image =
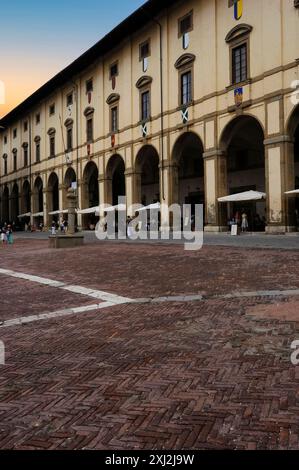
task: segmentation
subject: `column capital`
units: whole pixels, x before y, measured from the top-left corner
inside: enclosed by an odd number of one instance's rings
[[[164,160],[163,163],[163,165],[161,161],[160,161],[159,165],[159,169],[177,169],[179,165],[178,164],[177,162],[170,160]]]
[[[293,139],[288,135],[279,135],[272,138],[268,138],[264,140],[264,145],[267,146],[274,145],[278,145],[284,143],[294,143],[294,139]]]
[[[202,156],[203,156],[204,159],[219,157],[223,157],[227,154],[223,151],[218,149],[214,149],[212,150],[211,150],[204,152]]]

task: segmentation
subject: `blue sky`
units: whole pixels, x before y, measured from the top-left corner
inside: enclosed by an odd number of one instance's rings
[[[116,0],[112,2],[101,0],[52,0],[44,3],[40,0],[12,0],[1,5],[0,16],[0,78],[6,85],[6,104],[0,107],[0,116],[4,114],[59,71],[74,60],[132,12],[145,3],[145,0]]]

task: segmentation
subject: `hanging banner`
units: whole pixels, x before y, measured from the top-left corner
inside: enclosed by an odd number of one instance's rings
[[[234,9],[234,16],[235,20],[240,20],[243,14],[243,0],[229,0],[228,5],[229,7],[233,7]]]

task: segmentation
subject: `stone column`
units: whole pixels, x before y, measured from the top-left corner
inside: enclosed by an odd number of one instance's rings
[[[64,193],[65,188],[64,184],[59,184],[59,210],[65,210],[65,207],[63,207],[64,200],[63,195],[64,197],[63,191]]]
[[[265,149],[266,190],[267,196],[267,226],[266,231],[269,233],[282,233],[291,231],[295,231],[294,215],[294,199],[286,197],[285,192],[294,189],[294,143],[290,137],[286,135],[281,135],[264,141]]]
[[[76,206],[77,210],[79,208],[82,195],[82,186],[81,181],[77,180],[76,200]],[[82,214],[77,214],[77,223],[79,228],[83,227],[82,226]]]
[[[49,212],[48,195],[49,191],[45,188],[43,188],[43,205],[44,219],[44,223],[47,228],[51,226],[52,220],[52,216],[51,216],[47,213]]]
[[[134,174],[132,169],[129,169],[125,171],[125,184],[126,192],[127,214],[132,216],[134,215],[130,209],[130,208],[134,203]]]
[[[227,205],[218,203],[218,198],[228,195],[227,174],[227,157],[224,151],[216,150],[212,150],[203,154],[204,162],[205,188],[205,220],[206,222],[205,231],[212,232],[227,231],[227,226],[226,222],[227,214]]]
[[[100,204],[112,204],[112,180],[104,175],[100,175],[98,180],[99,184],[99,198]],[[100,215],[103,216],[103,214]]]
[[[173,219],[172,215],[167,208],[168,208],[173,204],[178,204],[179,200],[179,196],[178,192],[179,188],[178,173],[178,165],[169,160],[159,164],[160,174],[160,197],[162,206],[161,209],[161,230],[167,230],[173,226]]]

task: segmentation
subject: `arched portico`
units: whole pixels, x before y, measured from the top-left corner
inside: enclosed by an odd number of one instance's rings
[[[182,206],[185,204],[190,204],[193,216],[195,212],[195,206],[200,204],[205,206],[205,189],[203,152],[204,150],[202,142],[199,136],[192,132],[186,132],[178,138],[174,145],[172,153],[173,177],[173,192],[172,201]]]
[[[135,199],[137,203],[140,203],[146,206],[154,202],[160,201],[159,174],[159,156],[155,148],[150,145],[144,145],[139,151],[136,157],[135,164],[135,176],[136,174],[135,187],[136,195]]]
[[[69,167],[66,172],[65,174],[63,188],[63,209],[67,209],[67,190],[73,186],[71,185],[77,181],[77,178],[75,170],[71,167]]]
[[[96,164],[92,161],[87,163],[83,174],[82,197],[82,209],[85,209],[97,206],[99,205],[99,181],[98,183],[99,175],[98,168]],[[94,213],[82,216],[82,226],[85,228],[89,228],[97,223],[98,219]]]
[[[16,184],[15,182],[12,189],[11,198],[11,216],[10,218],[13,223],[17,224],[18,220],[18,215],[20,215],[19,210],[19,190],[17,182]]]
[[[118,205],[118,198],[122,196],[126,196],[125,166],[125,163],[123,159],[120,155],[116,154],[109,159],[106,170],[107,184],[107,191],[106,195],[107,199],[107,203],[114,205]]]
[[[33,205],[33,213],[35,214],[39,214],[43,212],[44,211],[43,190],[43,182],[39,175],[34,182],[33,193],[33,201],[32,199]],[[36,217],[36,219],[41,219],[44,217],[42,216],[38,216],[40,217]]]
[[[288,169],[289,169],[287,177],[287,189],[291,191],[294,189],[299,189],[299,105],[293,110],[293,111],[287,123],[287,134],[289,138],[289,142],[287,143],[288,161],[289,162]],[[286,197],[286,208],[288,216],[288,220],[290,221],[289,225],[296,227],[297,230],[299,230],[299,197]]]
[[[48,214],[51,212],[57,211],[60,209],[59,206],[59,180],[57,174],[54,172],[52,172],[49,177],[48,181],[47,190],[47,202]],[[50,226],[53,219],[58,219],[58,216],[48,215],[48,222],[49,226]]]
[[[267,184],[265,166],[264,129],[258,120],[252,116],[244,115],[234,119],[225,127],[220,140],[220,147],[226,161],[225,166],[225,172],[221,175],[226,179],[222,183],[226,190],[226,195],[240,193],[251,190],[267,193]],[[268,220],[265,201],[243,203],[242,202],[231,204],[222,208],[222,225],[227,225],[227,221],[236,216],[241,217],[241,212],[244,211],[248,214],[249,229],[253,231],[264,231]]]
[[[9,213],[9,190],[8,186],[5,185],[4,188],[2,195],[2,222],[4,223],[8,223],[10,222]]]

